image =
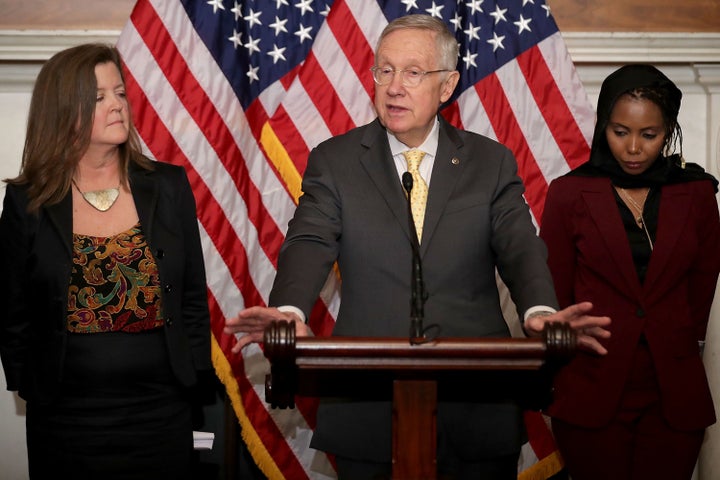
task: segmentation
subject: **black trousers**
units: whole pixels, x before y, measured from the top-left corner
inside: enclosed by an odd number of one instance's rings
[[[455,458],[438,459],[438,480],[516,480],[519,453],[476,462],[461,461]],[[392,473],[392,463],[379,463],[360,461],[343,457],[335,457],[338,480],[390,480]]]

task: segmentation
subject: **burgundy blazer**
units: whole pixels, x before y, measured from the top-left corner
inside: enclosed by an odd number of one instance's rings
[[[715,422],[714,408],[698,344],[704,337],[720,267],[720,223],[717,204],[712,185],[708,180],[662,186],[656,237],[644,284],[637,277],[627,237],[609,179],[566,176],[553,181],[549,188],[542,220],[541,236],[548,246],[548,260],[553,276],[560,306],[564,307],[582,301],[594,302],[594,314],[610,316],[612,337],[604,343],[609,352],[605,357],[581,352],[557,375],[554,387],[554,400],[548,411],[549,415],[573,424],[591,428],[605,426],[616,412],[627,377],[629,366],[641,335],[645,335],[654,361],[661,393],[662,411],[669,425],[682,430],[701,429]]]

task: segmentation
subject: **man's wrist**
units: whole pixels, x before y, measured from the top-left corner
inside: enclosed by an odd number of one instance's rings
[[[277,307],[278,311],[285,313],[291,313],[296,315],[302,323],[306,323],[306,319],[304,313],[298,308],[294,306],[290,305],[285,305]]]
[[[522,324],[522,329],[526,336],[536,336],[540,334],[540,330],[533,329],[532,331],[528,330],[527,326],[530,319],[537,317],[543,317],[552,315],[557,312],[553,308],[544,306],[538,306],[530,308],[526,311],[524,321]]]
[[[526,322],[530,318],[538,316],[548,316],[557,313],[557,310],[551,307],[543,305],[537,305],[539,306],[534,306],[530,308],[525,312],[524,319]]]
[[[286,313],[290,313],[298,317],[299,323],[303,325],[296,326],[301,332],[305,332],[304,336],[315,336],[311,329],[309,325],[307,324],[305,314],[298,308],[294,306],[290,305],[282,305],[284,306],[275,307],[281,312]]]

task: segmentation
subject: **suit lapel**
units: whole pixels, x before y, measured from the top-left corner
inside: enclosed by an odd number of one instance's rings
[[[151,241],[153,220],[156,207],[158,194],[157,187],[153,181],[149,178],[150,172],[143,170],[131,164],[129,171],[129,177],[133,198],[143,232],[150,244]]]
[[[366,131],[361,141],[362,145],[368,149],[360,156],[360,161],[367,172],[376,189],[396,218],[401,228],[410,241],[411,237],[409,225],[409,214],[407,208],[407,201],[394,164],[392,158],[385,130],[376,119]]]
[[[73,234],[72,229],[73,222],[72,215],[72,192],[68,191],[67,195],[59,203],[44,207],[48,217],[56,229],[69,256],[72,257],[72,238]]]
[[[658,219],[658,225],[655,237],[654,249],[651,256],[643,288],[648,295],[652,295],[652,291],[664,291],[657,288],[656,284],[660,279],[668,264],[672,262],[672,253],[683,250],[676,246],[684,230],[690,210],[690,195],[685,191],[680,191],[676,188],[665,186],[662,191]],[[682,225],[678,225],[677,221],[682,219]]]
[[[438,143],[438,149],[436,153],[432,174],[423,229],[423,241],[421,245],[421,253],[425,253],[450,197],[464,169],[465,162],[459,160],[459,149],[464,145],[456,131],[440,117],[440,127]]]
[[[595,187],[597,183],[582,192],[582,196],[588,207],[588,211],[599,233],[598,240],[605,248],[609,261],[605,266],[604,275],[612,282],[618,285],[625,284],[626,288],[621,290],[629,291],[631,296],[636,297],[640,294],[640,283],[635,268],[627,237],[615,198],[612,192],[612,186],[603,181],[599,188]]]

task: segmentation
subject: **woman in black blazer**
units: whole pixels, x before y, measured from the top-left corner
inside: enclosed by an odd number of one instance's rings
[[[20,176],[8,180],[0,224],[0,351],[8,387],[27,401],[27,438],[30,478],[176,479],[190,477],[192,452],[191,389],[203,372],[211,370],[209,316],[205,275],[194,198],[184,169],[143,157],[129,110],[119,54],[112,46],[87,44],[61,51],[46,63],[39,74],[32,97]]]

